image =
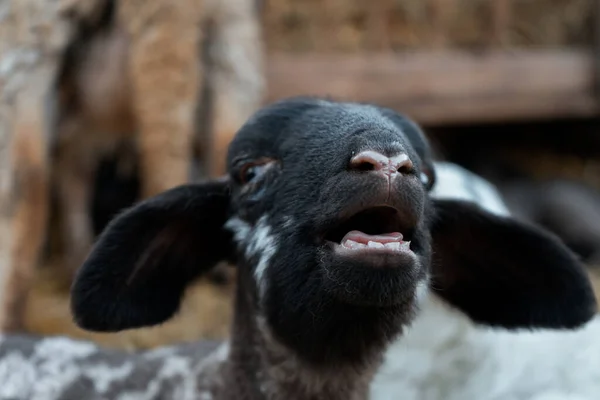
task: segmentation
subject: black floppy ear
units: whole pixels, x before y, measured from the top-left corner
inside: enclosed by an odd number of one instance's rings
[[[231,235],[224,229],[229,203],[229,190],[227,181],[215,181],[207,183],[183,185],[141,202],[113,219],[100,236],[88,257],[76,275],[71,291],[71,307],[75,322],[84,329],[96,331],[115,331],[158,324],[168,319],[178,310],[186,285],[199,275],[233,254]]]
[[[508,328],[575,328],[589,321],[595,313],[597,305],[591,283],[584,267],[570,250],[555,236],[544,230],[509,217],[500,217],[486,211],[472,203],[455,200],[439,200],[432,200],[437,214],[432,225],[433,253],[432,289],[435,293],[462,311],[477,323]]]

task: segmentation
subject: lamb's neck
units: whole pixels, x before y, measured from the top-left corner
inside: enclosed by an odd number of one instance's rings
[[[236,394],[226,398],[314,400],[318,399],[341,400],[367,400],[370,383],[381,360],[375,356],[372,362],[362,367],[338,365],[332,367],[315,369],[299,358],[295,352],[281,343],[272,335],[263,318],[259,317],[249,309],[248,304],[242,305],[238,299],[231,342],[226,382],[236,382]]]

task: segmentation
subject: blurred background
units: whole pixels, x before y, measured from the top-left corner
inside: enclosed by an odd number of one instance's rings
[[[113,131],[162,132],[168,143],[177,143],[179,125],[162,129],[163,120],[143,117],[178,99],[185,100],[193,131],[190,180],[220,174],[214,160],[239,126],[241,115],[266,103],[288,96],[305,94],[376,103],[396,109],[420,123],[432,139],[439,158],[460,164],[497,184],[512,212],[557,234],[586,262],[600,294],[600,0],[225,0],[218,6],[181,1],[154,11],[169,18],[147,18],[148,31],[202,22],[198,31],[176,31],[160,40],[160,48],[185,50],[144,64],[143,29],[132,22],[158,1],[102,0],[69,0],[52,7],[41,0],[0,0],[0,263],[4,316],[6,329],[91,339],[115,348],[139,349],[200,338],[222,338],[228,334],[235,270],[227,265],[190,287],[179,316],[162,326],[107,335],[81,331],[72,323],[68,305],[68,290],[72,273],[64,266],[80,232],[78,221],[91,221],[92,236],[99,234],[115,213],[145,196],[141,157],[160,159],[170,146],[150,146],[122,134],[107,147],[104,139]],[[170,80],[181,82],[157,92],[156,105],[149,105],[140,94],[144,85],[155,88]],[[70,162],[74,159],[95,160],[78,184],[68,184],[82,164]],[[246,86],[260,94],[243,107],[228,107],[245,95]],[[207,68],[187,69],[185,54]],[[125,114],[117,109],[125,97],[132,105]],[[86,201],[83,209],[68,202],[78,196]],[[86,181],[90,188],[88,196],[80,196],[79,189]],[[180,184],[181,177],[166,178],[166,186]],[[236,31],[226,42],[218,33]],[[213,96],[201,95],[206,87],[213,87]],[[249,85],[239,78],[250,71]],[[185,49],[184,35],[194,38]],[[180,95],[175,87],[192,88]],[[242,82],[231,91],[227,85]],[[219,54],[229,54],[221,64]],[[152,79],[141,79],[152,70]]]

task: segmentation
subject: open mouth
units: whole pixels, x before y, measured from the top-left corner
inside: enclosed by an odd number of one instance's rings
[[[325,239],[334,244],[335,250],[346,254],[407,253],[412,253],[411,244],[413,229],[402,222],[397,209],[387,206],[378,206],[363,210],[346,219],[326,233]]]

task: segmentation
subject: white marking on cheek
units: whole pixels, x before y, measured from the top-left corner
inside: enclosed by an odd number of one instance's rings
[[[226,222],[224,227],[230,231],[234,234],[234,240],[239,244],[243,243],[247,238],[251,230],[251,226],[246,222],[237,217],[233,217]]]
[[[250,242],[246,250],[247,256],[259,255],[259,260],[254,272],[254,276],[260,293],[263,294],[266,289],[266,280],[264,276],[272,258],[277,250],[277,241],[274,235],[271,234],[271,227],[267,224],[267,220],[266,216],[262,216],[259,220],[250,237]]]

